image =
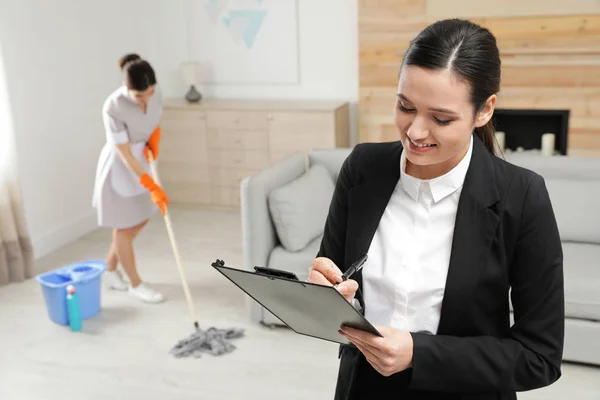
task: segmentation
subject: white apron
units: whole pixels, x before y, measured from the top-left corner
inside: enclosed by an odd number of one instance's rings
[[[106,182],[110,183],[113,190],[121,196],[126,197],[134,197],[148,192],[140,182],[137,176],[124,162],[113,144],[107,143],[103,148],[98,161],[96,177],[96,184],[94,189],[93,204],[95,208],[101,196]],[[132,154],[140,163],[151,177],[152,176],[151,169],[144,156],[145,142],[130,143]],[[110,174],[110,181],[105,181]]]

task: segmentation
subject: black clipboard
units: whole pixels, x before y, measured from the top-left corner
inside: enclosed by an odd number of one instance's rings
[[[285,278],[281,270],[274,270],[273,274],[269,274],[269,268],[262,267],[255,272],[228,267],[222,260],[218,260],[211,265],[234,284],[278,318],[296,333],[324,340],[342,344],[350,343],[345,337],[339,334],[338,330],[342,325],[365,331],[381,337],[381,333],[333,287],[311,283],[292,278],[293,274]]]

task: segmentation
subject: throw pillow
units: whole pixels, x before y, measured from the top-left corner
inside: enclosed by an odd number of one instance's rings
[[[303,249],[313,240],[323,234],[324,226],[335,187],[333,180],[326,168],[320,165],[314,165],[303,175],[290,183],[274,190],[268,196],[269,209],[277,234],[282,245],[288,251],[298,251]]]

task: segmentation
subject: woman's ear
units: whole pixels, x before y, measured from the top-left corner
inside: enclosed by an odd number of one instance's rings
[[[487,99],[485,104],[483,108],[479,112],[476,117],[475,123],[475,127],[481,127],[487,124],[492,117],[495,107],[497,96],[494,94]]]

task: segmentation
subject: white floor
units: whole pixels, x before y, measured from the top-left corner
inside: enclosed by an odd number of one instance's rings
[[[168,351],[180,339],[192,333],[193,329],[163,220],[160,216],[153,220],[136,241],[137,259],[143,278],[166,294],[169,301],[159,305],[145,305],[131,298],[126,293],[103,290],[103,309],[101,314],[84,322],[84,332],[74,333],[49,321],[38,283],[33,280],[0,288],[0,400],[63,400],[68,398],[103,399],[195,399],[332,399],[337,371],[337,345],[297,335],[286,329],[271,329],[250,322],[246,314],[243,294],[209,266],[217,257],[233,267],[242,267],[240,224],[238,212],[218,212],[187,208],[175,208],[170,213],[194,299],[201,328],[239,326],[246,329],[246,336],[236,340],[237,350],[220,358],[207,355],[198,359],[175,359]],[[563,370],[563,378],[547,389],[519,394],[519,400],[600,399],[600,368],[566,364]],[[39,261],[38,270],[48,270],[80,260],[105,257],[110,232],[99,230]]]

